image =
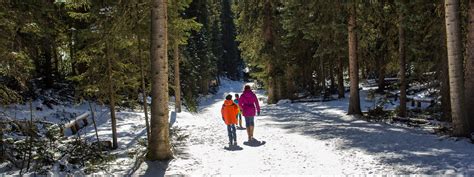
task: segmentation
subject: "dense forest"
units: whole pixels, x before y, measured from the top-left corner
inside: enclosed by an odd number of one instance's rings
[[[348,114],[362,115],[358,91],[361,80],[374,79],[377,83],[376,93],[388,94],[387,89],[397,89],[401,91],[392,96],[400,98],[400,103],[397,114],[401,117],[407,117],[407,91],[413,91],[415,85],[423,85],[434,90],[432,94],[436,96],[435,112],[441,112],[440,120],[453,121],[456,135],[465,136],[472,132],[468,127],[470,120],[465,116],[465,110],[472,110],[472,65],[470,49],[470,40],[472,9],[474,4],[466,1],[436,1],[432,2],[420,1],[360,1],[348,2],[340,1],[325,3],[321,1],[307,2],[295,0],[289,1],[244,1],[237,1],[236,7],[239,48],[253,76],[265,84],[268,94],[268,103],[275,103],[282,99],[297,99],[302,96],[338,93],[339,98],[344,97],[345,85],[350,82],[350,103]],[[397,83],[388,85],[387,80],[392,77],[397,78]],[[451,25],[457,28],[450,29]]]
[[[264,90],[267,104],[276,104],[286,100],[290,102],[323,102],[348,98],[347,114],[370,120],[386,119],[404,121],[424,122],[426,117],[450,125],[444,128],[447,134],[456,137],[470,137],[474,130],[474,57],[474,1],[444,0],[435,1],[383,0],[364,1],[242,0],[133,0],[126,1],[53,0],[36,1],[4,0],[0,3],[0,87],[2,155],[0,160],[9,162],[21,172],[46,170],[42,167],[61,159],[52,152],[47,157],[40,155],[50,151],[38,147],[59,142],[59,129],[53,137],[50,127],[43,131],[38,130],[42,122],[34,121],[33,113],[60,106],[87,104],[94,120],[92,104],[107,107],[109,113],[111,137],[109,150],[119,149],[121,136],[117,131],[117,113],[127,110],[138,110],[144,114],[143,121],[146,126],[146,160],[166,160],[173,158],[173,134],[175,130],[171,129],[169,111],[179,113],[183,110],[195,113],[199,111],[200,100],[217,93],[224,80],[255,83],[254,88]],[[20,123],[7,110],[17,110],[17,105],[25,105],[21,109],[32,113]],[[367,97],[377,98],[376,105],[367,109],[361,104],[366,98],[359,93],[370,86]],[[107,163],[110,154],[99,151],[102,161],[84,158],[98,154],[88,154],[81,157],[90,164]],[[66,146],[95,149],[94,143],[84,142],[80,137]],[[63,130],[72,121],[75,128],[76,114],[58,125]],[[384,109],[384,105],[394,103],[394,109]],[[96,126],[95,133],[97,143],[101,146]],[[40,106],[32,104],[39,101]]]

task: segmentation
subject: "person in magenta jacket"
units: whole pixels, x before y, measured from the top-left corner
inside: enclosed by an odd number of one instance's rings
[[[258,100],[256,96],[252,91],[249,85],[244,86],[244,90],[239,99],[239,106],[242,114],[245,118],[245,119],[247,130],[248,137],[249,141],[251,141],[255,138],[253,138],[254,124],[254,118],[256,115],[260,115],[260,108]]]

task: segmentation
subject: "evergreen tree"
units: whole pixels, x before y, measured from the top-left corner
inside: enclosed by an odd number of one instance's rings
[[[151,39],[151,51],[152,85],[152,89],[151,93],[152,97],[151,116],[151,137],[147,156],[149,160],[166,160],[172,157],[171,147],[169,139],[168,106],[168,47],[168,27],[167,0],[156,0],[152,2]]]
[[[349,37],[348,35],[349,47],[349,61],[350,85],[350,97],[348,114],[361,115],[360,103],[359,90],[359,67],[357,50],[358,42],[357,33],[355,29],[357,28],[356,15],[356,2],[352,2],[349,8],[348,31]]]
[[[463,74],[463,67],[462,52],[460,18],[460,4],[458,0],[446,0],[445,3],[446,28],[447,40],[448,62],[449,66],[449,81],[450,90],[451,106],[453,125],[453,134],[456,136],[465,136],[469,135],[469,123],[466,119],[464,105]]]
[[[223,70],[219,72],[223,72],[226,73],[226,76],[232,79],[236,80],[241,78],[242,76],[243,65],[240,58],[240,54],[238,50],[236,40],[235,41],[236,34],[236,30],[235,25],[233,19],[235,18],[231,9],[231,0],[222,0],[221,20],[222,32],[222,48],[223,52],[222,59],[218,60],[219,62],[219,67]],[[211,31],[213,32],[214,27]]]
[[[466,104],[465,109],[467,111],[466,115],[474,115],[474,1],[469,1],[469,14],[468,33],[467,40],[468,42],[466,48],[467,46],[467,55],[465,63],[465,80],[464,84],[465,84],[464,88],[465,92],[464,91],[465,96],[464,96]],[[470,128],[469,132],[474,132],[474,119],[472,118],[468,119],[466,116],[466,118],[470,124]]]

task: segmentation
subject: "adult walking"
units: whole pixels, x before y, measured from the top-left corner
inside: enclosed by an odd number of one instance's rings
[[[247,130],[248,138],[249,142],[255,139],[253,137],[254,127],[254,118],[256,115],[260,115],[260,108],[258,100],[256,96],[252,91],[250,86],[249,85],[245,85],[244,90],[240,97],[239,102],[239,106],[243,116],[245,117],[245,121]]]

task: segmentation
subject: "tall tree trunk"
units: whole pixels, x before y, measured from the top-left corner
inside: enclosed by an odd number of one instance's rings
[[[140,34],[139,33],[137,29],[137,35],[138,53],[138,57],[137,57],[139,61],[140,69],[141,84],[142,96],[143,103],[142,105],[144,112],[146,127],[147,135],[147,139],[149,142],[150,138],[150,133],[151,135],[150,129],[148,113],[147,91],[145,81],[145,71],[144,73],[145,68],[142,57],[141,38]]]
[[[278,101],[277,96],[278,95],[277,90],[277,83],[276,85],[277,79],[275,77],[270,74],[267,85],[268,101],[267,99],[268,104],[274,104]],[[267,68],[269,73],[272,73],[273,69],[273,65],[272,64],[268,64]]]
[[[272,0],[265,0],[264,5],[263,28],[264,44],[265,56],[267,60],[267,74],[269,75],[267,88],[268,92],[268,98],[267,102],[270,104],[275,104],[278,100],[278,92],[277,88],[278,86],[277,79],[275,73],[276,68],[274,59],[272,59],[274,52],[273,46],[274,42],[273,16],[272,9]]]
[[[358,83],[359,85],[358,64],[357,52],[358,44],[356,30],[355,30],[357,25],[356,20],[356,7],[355,2],[352,2],[349,12],[348,28],[348,32],[349,58],[349,63],[350,85],[350,95],[348,115],[362,115],[360,105],[359,88]]]
[[[174,50],[174,80],[175,90],[174,88],[175,96],[175,112],[180,113],[181,111],[181,92],[180,79],[179,56],[179,45],[176,40],[174,46],[173,44]]]
[[[208,95],[209,93],[209,79],[208,77],[210,76],[206,75],[204,76],[203,76],[200,83],[201,85],[201,93],[204,95]]]
[[[440,74],[439,75],[441,83],[441,89],[440,87],[441,97],[442,115],[442,119],[446,121],[452,121],[451,116],[451,111],[450,94],[449,81],[449,77],[448,73],[449,69],[447,55],[445,52],[442,52],[446,54],[442,57],[441,58]]]
[[[446,121],[452,121],[451,116],[451,107],[450,98],[449,77],[449,70],[447,54],[447,50],[446,35],[442,35],[441,34],[441,38],[443,42],[442,44],[444,48],[441,52],[442,56],[441,58],[440,56],[440,62],[439,72],[438,76],[441,83],[441,89],[440,87],[441,97],[442,116],[441,118]],[[446,34],[446,28],[443,28],[443,29],[444,34]],[[443,26],[446,26],[446,21],[443,21]],[[442,3],[442,6],[444,6],[444,3]],[[443,12],[443,17],[444,15],[444,10]]]
[[[464,111],[464,104],[463,71],[462,49],[461,38],[459,0],[445,0],[445,18],[446,22],[447,44],[448,58],[449,72],[450,90],[451,108],[453,129],[453,136],[467,136],[469,132],[468,131],[468,122],[465,118]]]
[[[168,94],[168,60],[167,49],[168,51],[167,40],[168,35],[167,32],[167,0],[153,0],[152,4],[151,33],[151,52],[152,82],[152,86],[151,127],[151,138],[147,156],[149,160],[166,160],[172,158],[171,148],[169,138],[169,125]]]
[[[345,96],[344,84],[343,71],[343,59],[342,57],[338,55],[338,72],[337,76],[338,84],[338,98],[344,98]]]
[[[281,97],[281,81],[280,83],[281,77],[279,76],[275,76],[274,74],[274,79],[275,77],[274,82],[275,82],[274,87],[275,95],[274,93],[275,97],[275,101],[278,102],[279,99],[280,101]]]
[[[115,105],[115,91],[113,78],[112,73],[112,67],[111,48],[109,45],[109,40],[106,44],[106,49],[107,69],[108,86],[109,102],[109,107],[111,116],[112,136],[113,141],[112,146],[113,150],[114,149],[118,148],[117,135],[116,124]]]
[[[465,69],[465,94],[464,98],[466,98],[466,107],[467,114],[465,115],[474,115],[474,0],[470,0],[469,3],[469,15],[468,34],[467,57],[465,63],[466,64]],[[474,118],[471,118],[468,120],[470,124],[470,132],[474,132]]]
[[[402,117],[406,117],[407,108],[406,105],[407,100],[406,93],[406,89],[407,85],[406,80],[406,65],[405,40],[404,19],[404,7],[403,5],[400,9],[399,14],[399,58],[400,85],[400,106],[398,114],[398,116]]]

